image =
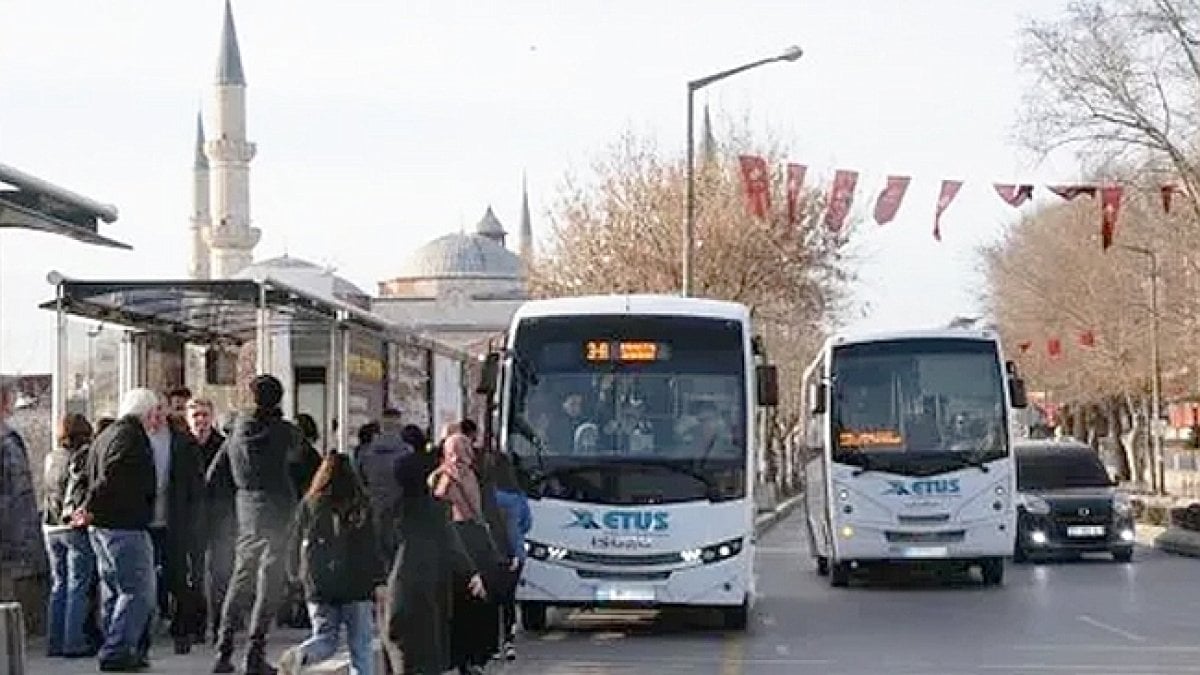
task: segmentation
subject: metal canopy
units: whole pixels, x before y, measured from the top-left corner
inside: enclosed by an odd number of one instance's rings
[[[255,341],[257,334],[260,304],[271,312],[271,332],[286,330],[294,335],[328,335],[331,325],[339,320],[352,331],[369,333],[390,341],[421,346],[447,355],[462,356],[458,350],[418,335],[348,303],[316,297],[271,279],[255,280],[82,280],[64,279],[59,283],[63,313],[134,329],[176,335],[194,344],[238,344]],[[41,309],[57,310],[59,299],[40,304]]]
[[[99,222],[111,223],[117,220],[117,212],[114,207],[102,204],[0,163],[0,183],[11,186],[11,189],[0,189],[0,228],[18,228],[35,230],[69,237],[86,243],[124,249],[132,249],[129,245],[98,234]]]

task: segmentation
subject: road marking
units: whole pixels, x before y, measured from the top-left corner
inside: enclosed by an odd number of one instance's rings
[[[1077,619],[1092,626],[1109,632],[1127,639],[1134,642],[1145,642],[1147,638],[1100,621],[1086,615],[1079,615]]]
[[[1068,644],[1047,644],[1043,645],[1017,645],[1013,647],[1014,651],[1041,652],[1082,652],[1101,653],[1105,652],[1138,653],[1168,653],[1191,654],[1200,653],[1200,646],[1186,645],[1144,645],[1100,644],[1074,645]]]
[[[790,647],[785,644],[777,644],[775,648],[777,655],[782,656],[786,656],[790,655]]]
[[[1157,673],[1200,673],[1200,665],[1167,665],[1139,666],[1104,664],[1060,664],[1019,663],[1015,664],[987,664],[976,666],[976,670],[987,671],[996,671],[1030,673],[1040,672],[1101,673],[1117,673],[1121,675],[1131,675],[1138,672]]]
[[[745,646],[743,635],[739,632],[728,634],[724,641],[722,652],[720,675],[742,675]]]

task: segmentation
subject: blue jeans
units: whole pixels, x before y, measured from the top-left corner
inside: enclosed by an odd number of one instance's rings
[[[145,658],[149,642],[144,640],[148,630],[156,601],[153,546],[147,530],[121,530],[92,527],[90,533],[97,560],[102,589],[102,622],[104,642],[99,651],[100,661],[107,661],[130,657]]]
[[[337,650],[340,625],[346,625],[351,658],[351,675],[373,675],[374,667],[372,644],[374,633],[374,608],[372,602],[366,601],[339,605],[307,603],[313,632],[312,636],[300,645],[304,658],[303,663],[310,664],[329,659]]]
[[[97,577],[95,556],[87,531],[80,529],[48,531],[45,537],[51,577],[48,612],[47,652],[52,656],[85,654],[92,649],[86,625],[89,619],[91,594]]]

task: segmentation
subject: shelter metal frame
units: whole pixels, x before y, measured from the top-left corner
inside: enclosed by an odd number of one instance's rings
[[[330,347],[326,384],[330,401],[336,402],[336,418],[344,421],[337,429],[337,447],[344,452],[349,448],[349,374],[352,335],[364,334],[387,343],[413,346],[466,362],[466,353],[418,334],[412,328],[398,325],[349,303],[308,293],[271,278],[216,280],[72,280],[52,272],[50,277],[55,286],[55,299],[42,304],[39,308],[56,311],[56,327],[53,414],[57,420],[65,410],[66,392],[63,379],[67,371],[67,344],[66,317],[71,316],[119,325],[132,330],[176,336],[192,344],[237,346],[255,340],[258,372],[269,372],[272,361],[270,351],[272,331],[285,329],[293,335],[328,335]],[[326,405],[324,428],[330,431],[335,413]]]

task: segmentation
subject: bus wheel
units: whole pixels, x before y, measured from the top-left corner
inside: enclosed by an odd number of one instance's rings
[[[522,627],[527,631],[536,632],[545,630],[547,626],[547,612],[548,608],[545,604],[533,602],[520,603]]]
[[[747,629],[749,614],[749,605],[748,601],[744,601],[740,606],[728,607],[722,608],[722,619],[724,628],[728,630],[734,630],[741,631]]]
[[[1024,563],[1028,561],[1028,553],[1022,545],[1018,544],[1014,547],[1013,562],[1019,564]]]
[[[1002,584],[1004,575],[1004,563],[1003,558],[995,557],[997,558],[988,558],[981,561],[981,573],[984,585],[993,586]]]
[[[833,587],[848,587],[851,574],[851,568],[849,563],[845,562],[837,562],[830,565],[830,582]]]
[[[821,576],[827,576],[830,572],[829,558],[823,556],[817,556],[817,573]]]

